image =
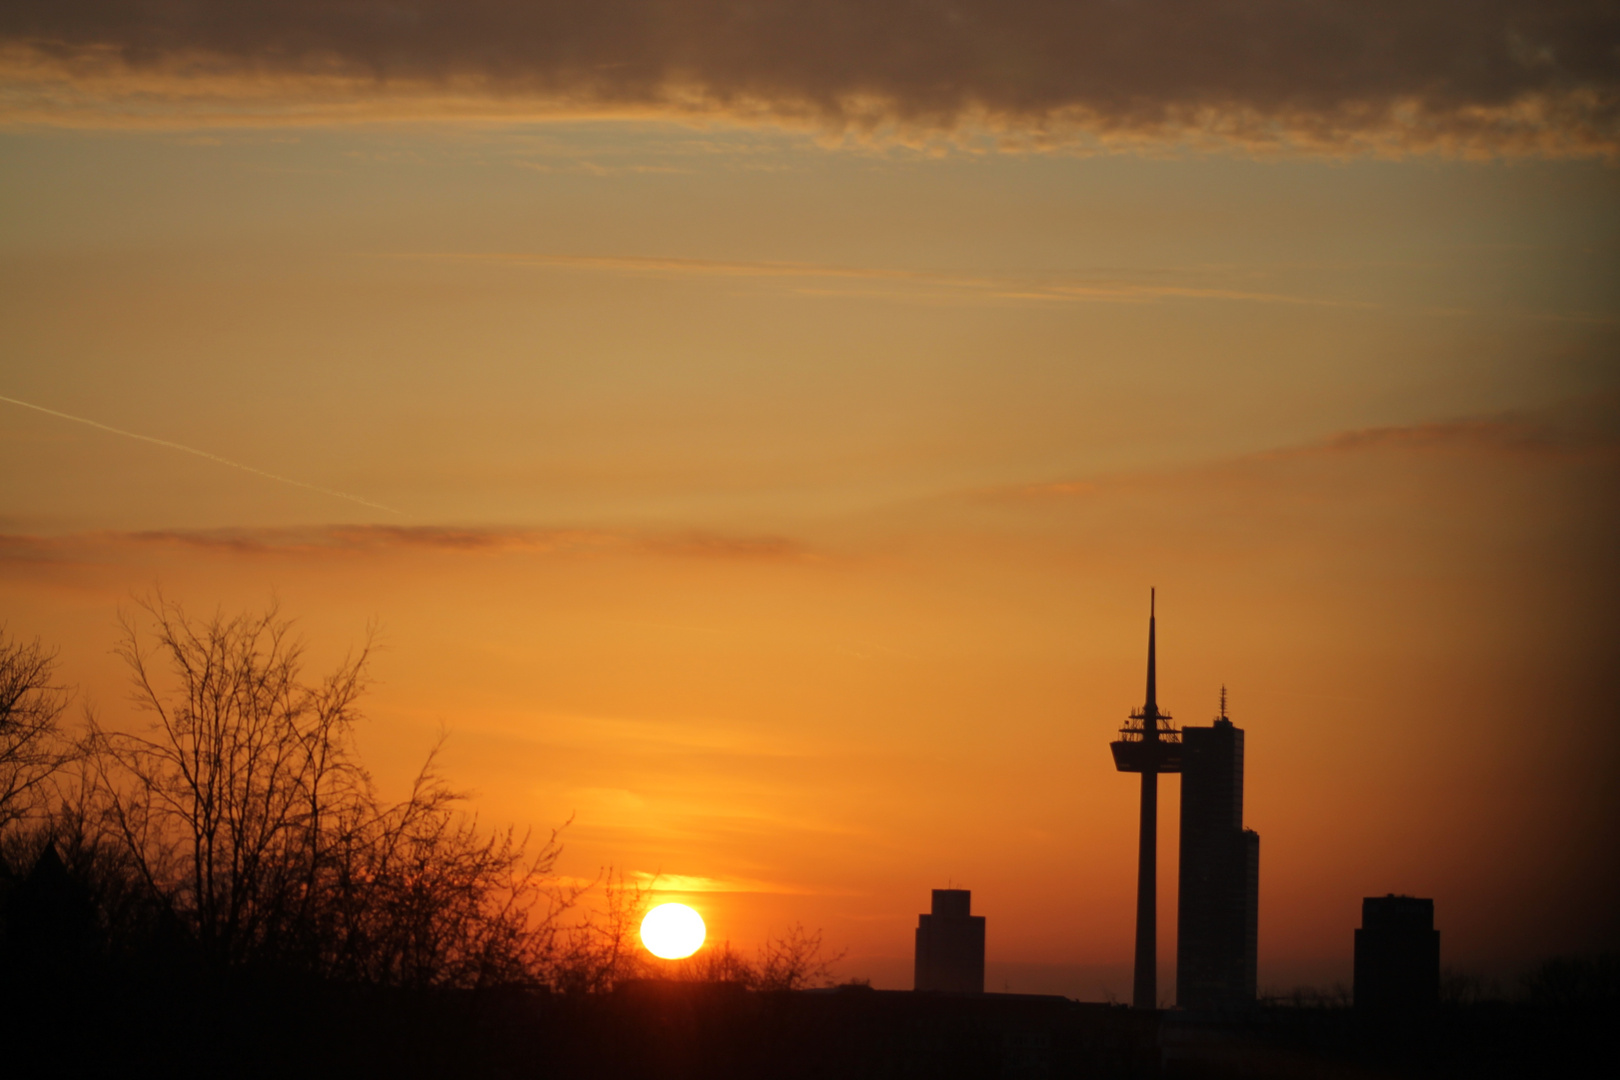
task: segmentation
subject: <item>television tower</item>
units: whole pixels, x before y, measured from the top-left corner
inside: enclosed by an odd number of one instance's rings
[[[1150,615],[1147,671],[1146,702],[1120,730],[1121,738],[1110,744],[1118,771],[1141,773],[1140,831],[1133,998],[1133,1008],[1157,1009],[1156,970],[1156,860],[1157,782],[1159,774],[1181,772],[1180,733],[1171,725],[1171,715],[1160,710],[1156,701],[1155,590],[1150,590]]]

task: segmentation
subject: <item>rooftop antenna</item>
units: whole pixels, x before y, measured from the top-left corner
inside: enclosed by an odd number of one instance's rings
[[[1228,719],[1227,714],[1227,691],[1226,687],[1223,683],[1220,689],[1220,706],[1218,719],[1223,720]]]

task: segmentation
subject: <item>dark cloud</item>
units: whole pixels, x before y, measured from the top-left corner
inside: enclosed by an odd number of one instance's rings
[[[362,99],[452,89],[512,112],[529,103],[574,110],[624,109],[808,122],[837,128],[925,135],[974,129],[1029,140],[1214,137],[1239,143],[1496,152],[1612,153],[1620,139],[1620,6],[1606,0],[709,0],[11,0],[0,9],[0,33],[14,78],[37,79],[47,67],[63,79],[162,76],[172,94],[199,87],[216,94],[254,78]]]

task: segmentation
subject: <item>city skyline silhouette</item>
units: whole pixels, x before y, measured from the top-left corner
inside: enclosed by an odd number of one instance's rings
[[[629,1071],[657,1060],[629,1031],[693,1032],[670,1076],[778,1029],[830,1073],[846,1051],[922,1076],[949,1059],[1007,1075],[1206,1066],[1228,1036],[1282,1073],[1289,1053],[1376,1072],[1430,1055],[1438,1072],[1507,1071],[1602,1010],[1620,934],[1620,711],[1610,682],[1620,654],[1620,19],[1589,0],[1408,5],[812,0],[393,0],[383,5],[8,1],[0,15],[0,419],[0,921],[17,913],[6,956],[60,991],[56,1013],[17,996],[14,1026],[77,1044],[65,1016],[123,1011],[99,1046],[297,1029],[343,1058],[446,1073],[488,1020],[488,1074],[512,1073],[524,1024]],[[697,913],[704,944],[667,963],[642,946],[638,918],[662,903]]]

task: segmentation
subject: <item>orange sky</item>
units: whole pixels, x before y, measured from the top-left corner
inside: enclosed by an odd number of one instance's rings
[[[906,28],[873,22],[841,61],[808,46],[772,67],[769,40],[678,49],[636,23],[571,29],[609,77],[506,48],[497,32],[518,10],[490,0],[447,60],[426,37],[382,47],[293,6],[241,37],[171,26],[174,54],[133,49],[151,27],[20,4],[0,28],[0,516],[0,597],[8,630],[56,644],[83,700],[114,721],[126,709],[111,648],[116,605],[155,583],[197,611],[281,601],[327,659],[381,625],[364,745],[384,784],[399,784],[445,726],[448,769],[486,819],[551,827],[572,815],[563,872],[653,874],[745,949],[793,921],[823,930],[849,973],[909,986],[910,933],[932,887],[964,883],[989,921],[990,988],[1127,995],[1135,853],[1135,781],[1113,772],[1106,742],[1142,694],[1147,587],[1159,587],[1161,700],[1183,723],[1207,723],[1223,682],[1249,739],[1247,822],[1261,833],[1261,987],[1345,979],[1360,897],[1394,891],[1435,897],[1447,964],[1500,974],[1548,953],[1617,944],[1617,510],[1620,487],[1620,192],[1613,156],[1612,77],[1583,59],[1563,6],[1515,31],[1560,44],[1567,100],[1523,72],[1491,86],[1457,73],[1478,41],[1425,6],[1401,75],[1345,61],[1342,101],[1301,61],[1276,68],[1290,94],[1217,64],[1183,79],[1172,42],[1118,60],[1136,110],[1081,77],[1007,82],[1068,40],[1015,4],[1000,31],[1010,66],[945,48],[902,62],[872,43]],[[1173,957],[1176,783],[1164,784],[1161,956]],[[296,29],[327,49],[319,78],[264,44]],[[1281,13],[1254,47],[1284,50],[1301,40]]]

